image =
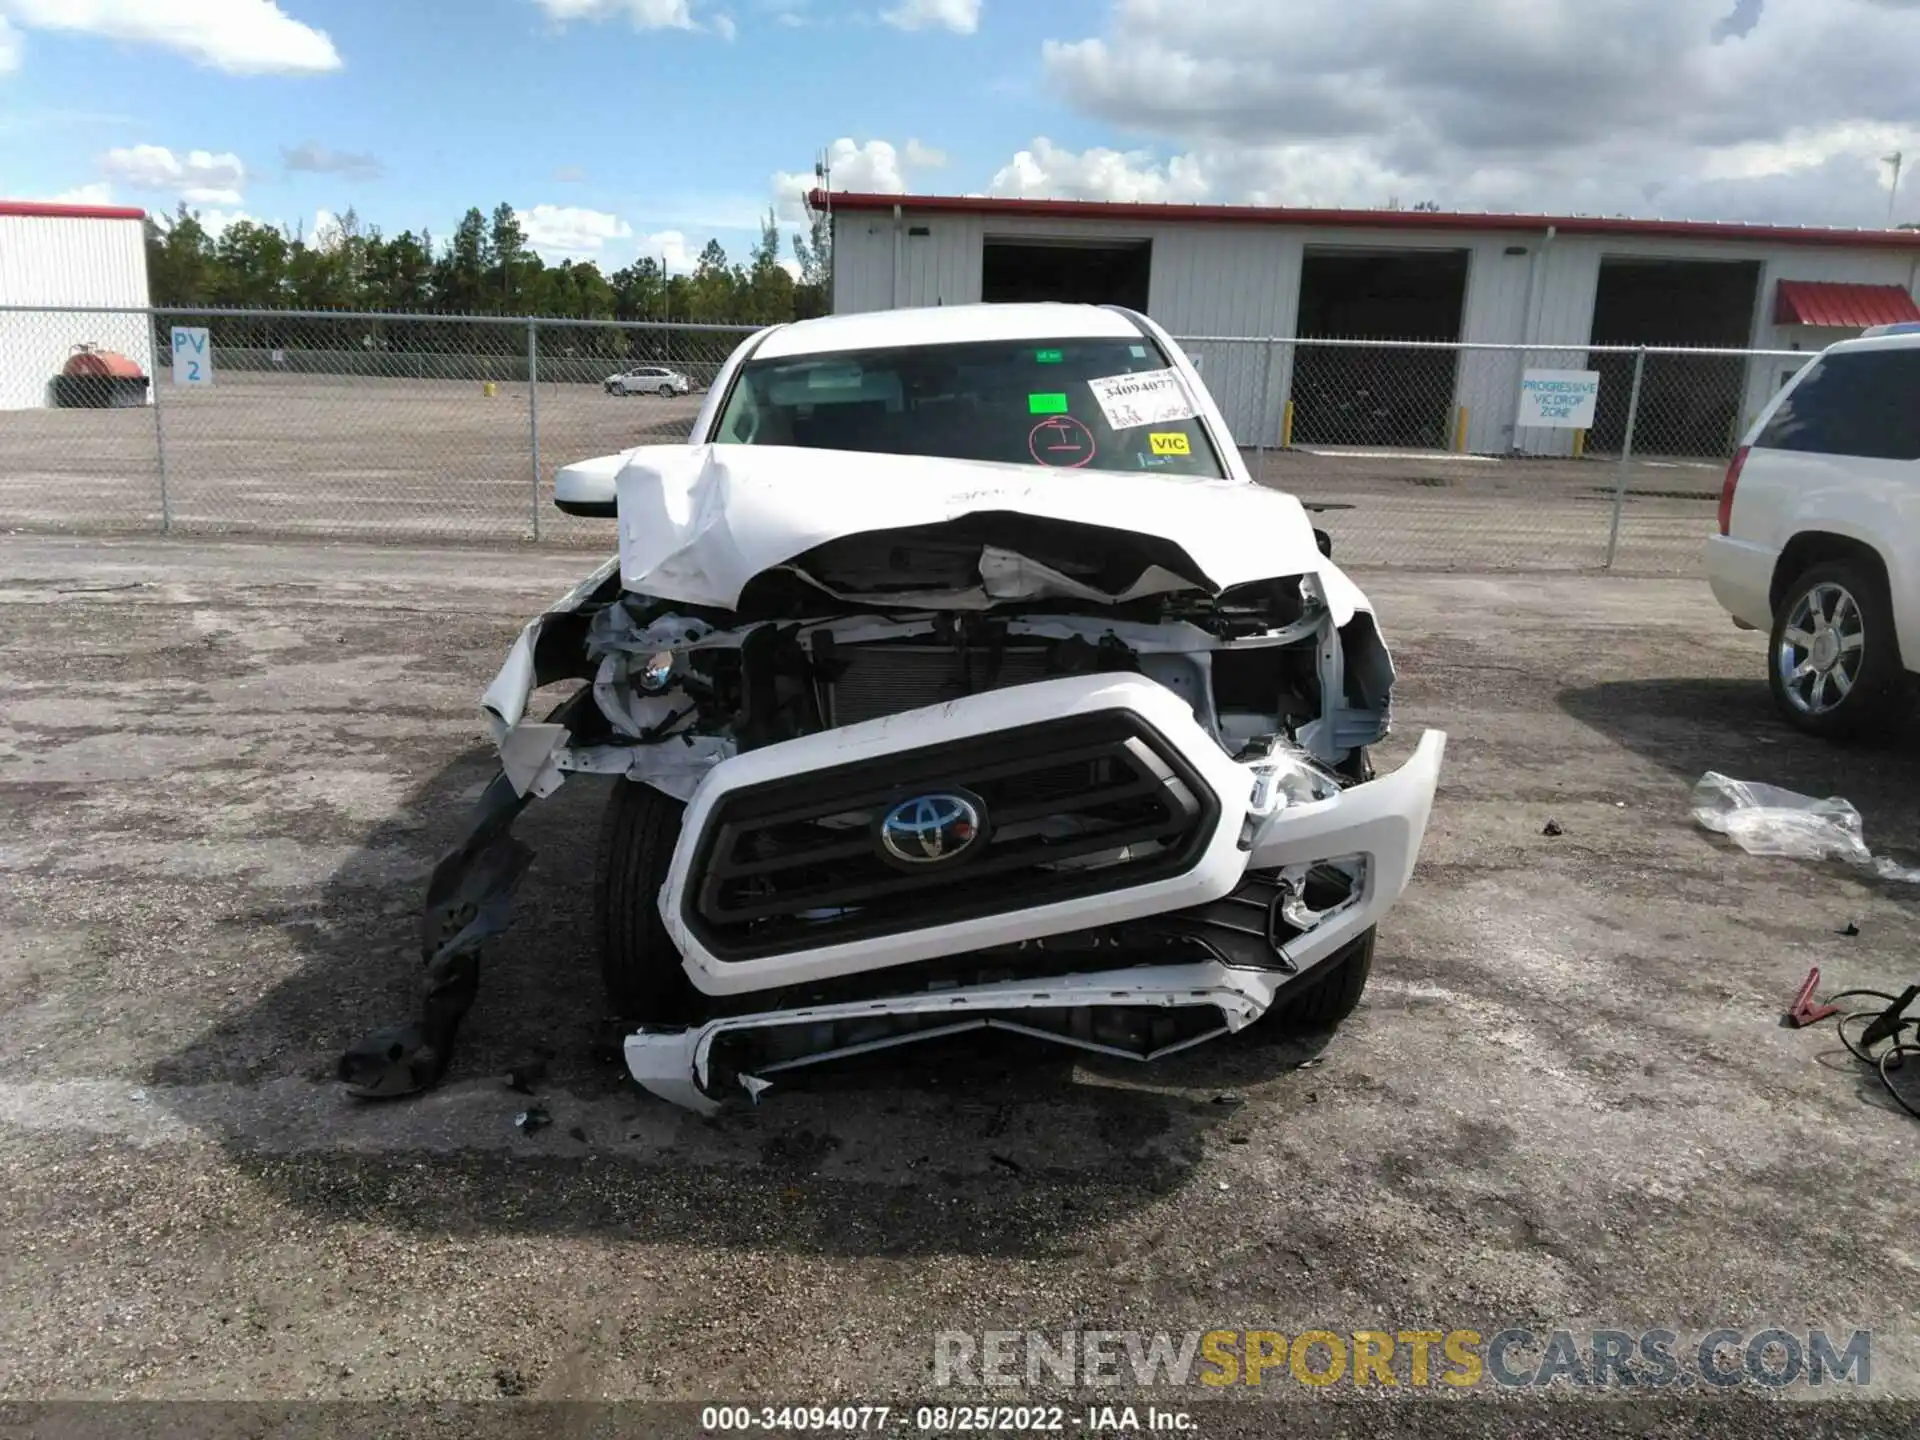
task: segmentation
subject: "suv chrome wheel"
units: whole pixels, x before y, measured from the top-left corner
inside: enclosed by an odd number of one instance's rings
[[[1827,580],[1808,589],[1789,613],[1773,658],[1782,693],[1790,705],[1807,715],[1822,715],[1837,708],[1858,682],[1865,655],[1864,620],[1860,605],[1844,586]]]

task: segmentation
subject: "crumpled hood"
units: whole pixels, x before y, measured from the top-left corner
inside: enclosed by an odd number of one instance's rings
[[[1329,605],[1341,624],[1365,598],[1319,551],[1305,512],[1295,497],[1241,479],[1219,480],[770,446],[658,445],[584,463],[596,469],[616,467],[621,577],[624,588],[679,603],[733,609],[750,579],[828,542],[863,533],[928,526],[975,514],[1008,513],[1158,537],[1178,547],[1213,591],[1268,578],[1307,574],[1321,575]]]

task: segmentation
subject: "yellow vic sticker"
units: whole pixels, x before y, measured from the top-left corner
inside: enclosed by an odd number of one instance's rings
[[[1187,456],[1191,454],[1189,436],[1180,432],[1154,432],[1149,435],[1151,453],[1156,456]]]

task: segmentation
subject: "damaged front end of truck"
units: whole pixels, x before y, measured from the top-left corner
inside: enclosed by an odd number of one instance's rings
[[[482,702],[502,761],[461,842],[434,870],[423,920],[424,1000],[414,1023],[370,1036],[341,1060],[341,1077],[361,1095],[405,1094],[436,1082],[477,987],[481,944],[501,929],[531,853],[511,833],[519,811],[579,773],[619,776],[601,843],[597,922],[611,1001],[627,1022],[627,1068],[652,1093],[698,1110],[760,1092],[783,1070],[985,1026],[1145,1060],[1286,1012],[1309,1021],[1337,1022],[1364,984],[1375,924],[1408,884],[1432,803],[1445,737],[1430,731],[1401,770],[1374,778],[1366,754],[1388,731],[1394,669],[1363,596],[1321,550],[1297,500],[1250,484],[768,447],[658,446],[577,467],[573,478],[618,484],[621,553],[524,630]],[[537,713],[540,691],[571,684],[570,694]]]

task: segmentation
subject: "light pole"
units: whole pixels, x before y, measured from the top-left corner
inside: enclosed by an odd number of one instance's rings
[[[1896,151],[1882,158],[1882,163],[1891,166],[1891,178],[1888,213],[1888,226],[1893,226],[1895,219],[1898,189],[1900,181],[1904,157],[1903,152]]]

